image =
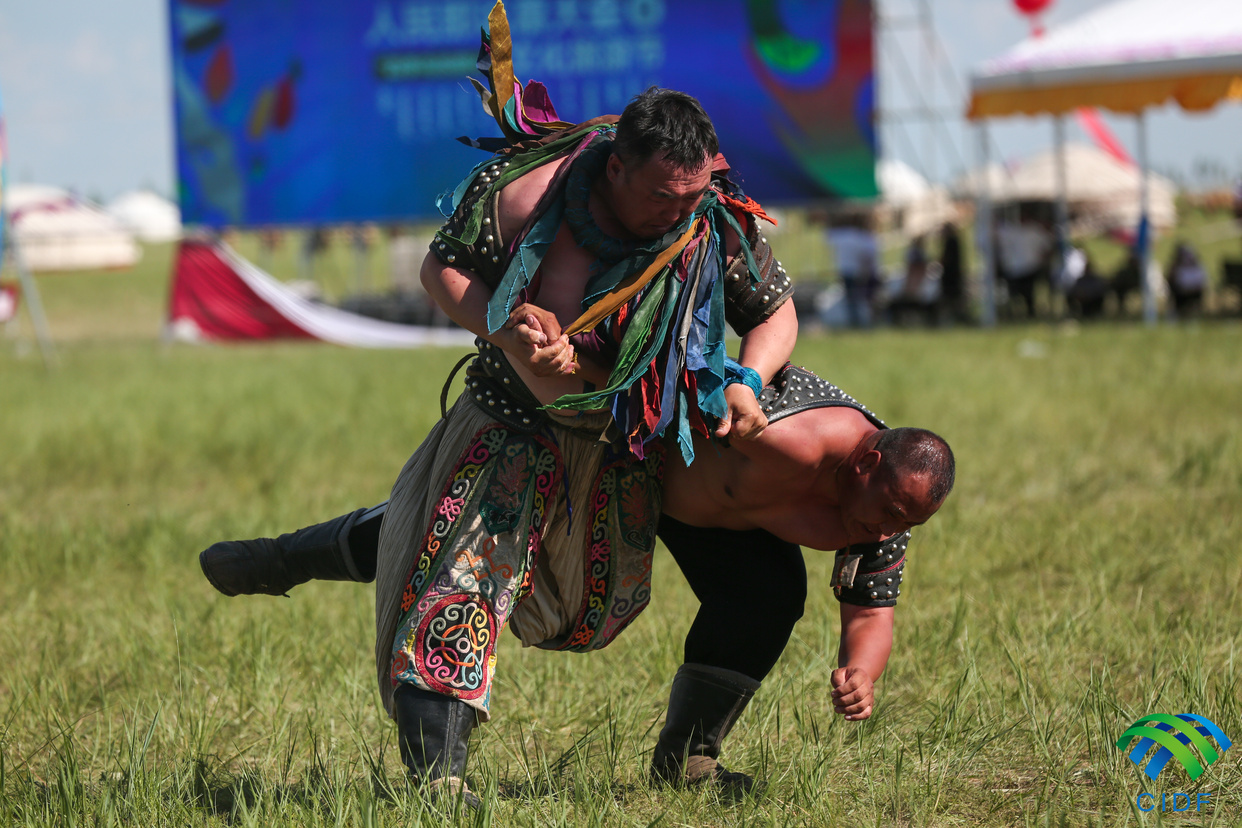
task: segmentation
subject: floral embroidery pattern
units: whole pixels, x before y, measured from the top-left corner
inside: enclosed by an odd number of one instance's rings
[[[638,616],[649,602],[651,567],[660,504],[664,454],[662,450],[650,452],[642,462],[622,453],[610,454],[597,479],[591,499],[589,555],[586,562],[583,603],[573,630],[558,650],[587,651],[603,648]]]
[[[392,679],[487,705],[496,637],[519,602],[529,593],[549,503],[563,475],[563,464],[555,444],[545,436],[513,432],[495,423],[482,429],[460,459],[433,510],[431,521],[402,595],[400,622],[393,646]],[[489,516],[505,516],[501,532]]]

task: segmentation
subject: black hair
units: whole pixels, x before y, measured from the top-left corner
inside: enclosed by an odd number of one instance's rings
[[[652,86],[632,99],[623,112],[617,125],[613,150],[627,166],[632,162],[643,163],[661,152],[677,169],[692,172],[700,170],[705,162],[710,162],[718,152],[718,140],[711,119],[694,97],[678,91]]]
[[[904,427],[882,430],[873,448],[881,453],[881,465],[894,475],[929,475],[931,479],[929,495],[934,503],[941,503],[952,489],[955,481],[955,460],[952,450],[943,438],[926,429]]]

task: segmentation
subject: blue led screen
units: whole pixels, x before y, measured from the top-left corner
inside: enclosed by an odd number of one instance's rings
[[[469,82],[492,0],[170,0],[179,195],[184,221],[217,227],[425,219],[435,216],[434,200],[486,156],[455,139],[500,134]],[[506,6],[513,37],[513,62],[517,79],[543,81],[562,119],[575,122],[622,109],[632,96],[655,83],[698,96],[717,125],[723,150],[747,193],[764,203],[782,203],[875,195],[871,0],[511,0]]]

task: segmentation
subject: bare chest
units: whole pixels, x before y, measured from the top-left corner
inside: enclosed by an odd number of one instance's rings
[[[666,472],[666,510],[670,508],[692,512],[695,519],[733,528],[753,528],[762,524],[767,516],[797,511],[806,493],[807,478],[794,465],[776,457],[764,457],[762,462],[744,457],[738,452],[713,441],[696,439],[694,462],[688,468],[677,461]]]
[[[582,303],[594,258],[577,246],[568,227],[562,223],[555,238],[544,255],[538,271],[538,286],[536,295],[532,297],[531,303],[553,314],[562,328],[568,328],[582,313]],[[508,360],[526,386],[540,402],[547,404],[564,395],[581,393],[585,387],[582,380],[576,376],[557,375],[548,377],[538,377],[512,359]]]
[[[562,223],[554,240],[546,252],[539,269],[539,289],[533,303],[553,313],[563,327],[567,327],[582,314],[582,302],[595,260],[594,256],[577,245],[568,226]]]

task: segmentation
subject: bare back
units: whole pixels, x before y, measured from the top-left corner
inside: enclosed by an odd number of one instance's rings
[[[834,550],[850,544],[879,540],[879,536],[864,536],[848,529],[841,512],[835,473],[862,439],[877,430],[860,412],[844,406],[803,411],[773,423],[754,441],[733,440],[730,447],[695,435],[695,462],[687,468],[676,451],[671,452],[665,475],[664,513],[687,524],[743,530],[763,528],[789,541],[817,549]]]

